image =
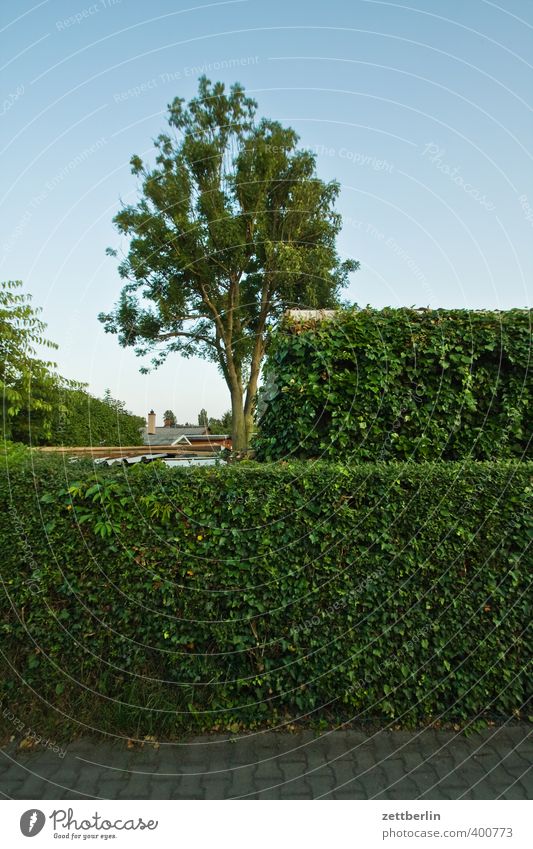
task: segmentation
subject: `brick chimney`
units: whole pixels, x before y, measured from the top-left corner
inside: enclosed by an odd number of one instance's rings
[[[164,420],[164,427],[172,427],[172,421],[170,418],[166,417]]]
[[[148,413],[147,426],[147,433],[150,435],[155,435],[156,431],[156,415],[153,409]]]

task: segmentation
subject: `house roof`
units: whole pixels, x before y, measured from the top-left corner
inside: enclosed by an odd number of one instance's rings
[[[200,436],[206,434],[206,428],[202,426],[182,426],[178,427],[155,427],[155,434],[148,434],[146,426],[142,432],[143,443],[149,445],[171,445],[182,436]]]

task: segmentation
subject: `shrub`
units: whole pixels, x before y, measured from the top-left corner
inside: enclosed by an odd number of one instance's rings
[[[217,468],[168,469],[161,464],[128,470],[77,468],[32,456],[32,464],[18,460],[0,480],[0,518],[4,673],[0,679],[4,700],[20,712],[40,712],[41,721],[65,726],[65,720],[114,733],[156,733],[256,726],[298,718],[344,721],[374,718],[410,725],[436,719],[457,721],[478,716],[519,714],[526,697],[527,627],[531,618],[527,565],[528,503],[533,463],[386,463],[339,466],[330,463],[254,464]]]
[[[266,368],[267,380],[260,403],[260,435],[255,444],[258,459],[273,460],[289,456],[362,460],[493,459],[524,456],[531,433],[531,311],[518,309],[502,312],[456,310],[370,309],[341,311],[333,320],[299,325],[288,320],[273,337]]]
[[[141,429],[145,424],[144,418],[131,414],[124,408],[124,404],[109,397],[99,399],[82,390],[68,391],[64,394],[63,402],[66,412],[56,412],[52,433],[46,444],[51,445],[79,446],[100,445],[138,445],[142,443]]]

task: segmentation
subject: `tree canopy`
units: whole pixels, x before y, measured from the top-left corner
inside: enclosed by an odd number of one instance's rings
[[[296,131],[268,118],[256,119],[257,105],[237,82],[227,92],[223,83],[200,78],[198,95],[188,103],[177,97],[168,108],[169,131],[157,136],[155,164],[151,167],[136,155],[131,158],[132,171],[140,180],[140,197],[136,203],[123,206],[114,220],[119,232],[129,237],[129,249],[118,269],[125,282],[114,311],[99,316],[107,332],[117,333],[122,346],[133,346],[139,355],[153,354],[152,366],[160,365],[170,353],[204,356],[217,364],[227,383],[231,397],[234,448],[245,449],[251,427],[256,392],[269,329],[290,306],[323,308],[335,306],[350,271],[359,267],[355,260],[340,261],[335,242],[342,222],[334,207],[339,191],[338,182],[324,182],[317,177],[315,154],[299,147]]]
[[[46,325],[40,317],[40,310],[32,305],[30,294],[21,291],[22,281],[0,281],[0,385],[2,393],[4,433],[8,439],[27,444],[44,445],[138,444],[140,440],[140,429],[145,423],[143,418],[131,415],[125,408],[124,403],[113,398],[109,389],[104,398],[100,400],[86,392],[82,383],[65,379],[55,371],[57,363],[37,357],[37,346],[54,350],[59,346],[45,338]]]
[[[229,411],[224,412],[220,418],[212,417],[208,417],[208,425],[212,434],[224,434],[231,433],[232,425],[232,414],[230,409]]]
[[[50,434],[54,415],[62,405],[61,395],[63,391],[81,385],[61,378],[54,370],[57,363],[37,357],[37,346],[49,349],[57,349],[57,345],[45,338],[46,324],[39,318],[40,310],[32,305],[30,293],[21,292],[22,281],[1,281],[0,286],[0,389],[2,393],[4,432],[8,438],[14,436],[27,442],[36,441]]]
[[[164,423],[169,422],[171,426],[175,427],[177,423],[176,417],[174,413],[171,409],[167,409],[164,413],[163,415]]]

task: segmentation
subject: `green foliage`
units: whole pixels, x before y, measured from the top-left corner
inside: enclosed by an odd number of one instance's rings
[[[4,471],[9,470],[9,468],[12,464],[24,461],[28,461],[33,455],[33,450],[23,443],[13,442],[10,440],[6,440],[0,444],[0,468]]]
[[[198,424],[209,428],[212,434],[230,434],[232,430],[232,414],[231,409],[227,411],[219,418],[209,416],[206,410],[202,409],[198,415]]]
[[[58,400],[51,434],[44,444],[51,445],[79,446],[100,445],[140,445],[142,442],[140,430],[145,424],[145,418],[133,415],[126,410],[123,402],[113,399],[109,394],[103,399],[99,399],[82,390],[72,391],[66,390]]]
[[[127,735],[273,724],[288,717],[334,721],[375,718],[405,725],[518,713],[527,698],[526,666],[531,648],[526,629],[531,620],[531,594],[527,559],[532,463],[377,463],[342,467],[330,463],[263,465],[249,462],[222,468],[177,470],[158,465],[128,470],[77,468],[32,456],[31,464],[18,459],[0,479],[0,533],[3,538],[1,615],[5,664],[0,686],[12,709],[36,710],[36,696],[42,701],[42,712],[63,725],[65,715],[96,729]]]
[[[163,413],[163,418],[164,422],[170,422],[170,426],[175,427],[177,423],[176,417],[173,411],[169,409],[168,409]]]
[[[142,180],[140,202],[123,207],[114,219],[119,232],[130,238],[129,253],[118,269],[126,281],[114,311],[99,316],[107,332],[118,333],[120,344],[134,347],[139,355],[154,351],[153,366],[158,366],[171,352],[203,356],[218,364],[231,392],[234,436],[240,450],[246,448],[246,432],[250,429],[258,378],[266,342],[268,325],[279,319],[287,305],[326,307],[337,303],[340,290],[358,263],[351,260],[341,263],[336,250],[336,237],[341,227],[341,216],[334,209],[340,186],[335,182],[325,183],[317,177],[315,154],[298,148],[298,134],[273,120],[256,120],[257,105],[237,83],[227,93],[224,84],[200,78],[198,95],[187,105],[177,97],[169,108],[170,133],[158,136],[156,164],[151,168],[137,156],[131,157],[132,171]]]
[[[45,361],[36,356],[36,346],[53,349],[58,347],[43,336],[47,325],[39,318],[40,310],[31,305],[31,295],[19,291],[22,285],[21,281],[0,281],[0,390],[2,399],[4,434],[17,440],[29,441],[31,435],[37,441],[50,433],[55,400],[61,390],[80,385],[57,376],[53,370],[57,364],[51,361]]]
[[[344,310],[331,320],[302,325],[287,321],[274,336],[265,370],[266,379],[261,401],[260,437],[255,442],[258,458],[268,460],[290,457],[348,458],[362,460],[484,459],[525,456],[531,432],[531,313],[527,310],[494,311],[382,309]]]
[[[231,410],[227,410],[220,418],[209,417],[208,424],[212,434],[231,434],[232,426],[232,415]]]
[[[141,429],[145,424],[144,418],[132,414],[127,411],[123,402],[112,399],[109,395],[100,400],[81,389],[69,389],[58,381],[47,387],[47,400],[46,421],[44,412],[31,403],[11,419],[9,433],[14,441],[43,446],[138,445],[142,444]]]

